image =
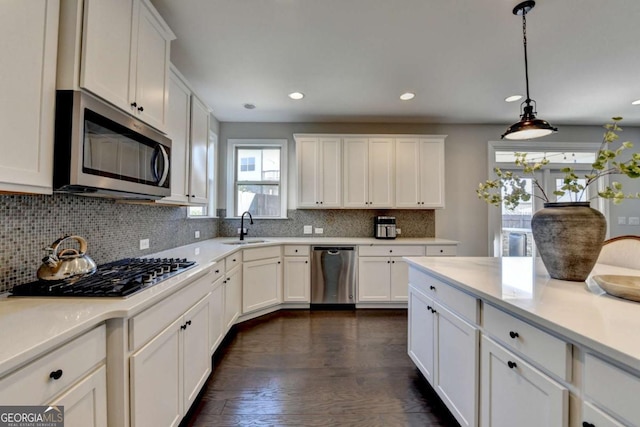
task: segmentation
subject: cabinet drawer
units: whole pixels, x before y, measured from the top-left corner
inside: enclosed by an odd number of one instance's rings
[[[584,390],[587,397],[612,413],[623,418],[632,425],[640,425],[640,408],[638,404],[638,397],[640,393],[640,378],[608,363],[588,353],[585,355],[584,378]]]
[[[425,247],[422,245],[411,246],[403,245],[374,245],[370,246],[358,246],[359,256],[425,256]]]
[[[486,303],[483,308],[483,319],[482,324],[486,332],[509,347],[518,351],[562,379],[571,381],[571,345],[513,316]]]
[[[478,299],[419,270],[413,267],[409,269],[409,283],[421,290],[428,296],[441,302],[459,315],[463,316],[474,324],[478,324]]]
[[[225,266],[224,261],[218,261],[211,267],[210,274],[211,272],[210,280],[213,282],[224,276],[225,272]]]
[[[284,248],[284,255],[287,256],[309,256],[310,252],[310,246],[300,245],[285,245]]]
[[[278,246],[263,247],[259,248],[243,249],[243,260],[244,262],[277,257],[281,257],[281,248],[278,244]]]
[[[426,247],[426,256],[457,256],[457,246],[451,245],[430,245]]]
[[[239,251],[225,258],[225,270],[226,272],[230,272],[235,266],[239,265],[242,261],[242,251]]]
[[[0,401],[4,405],[22,405],[45,404],[51,398],[63,391],[77,381],[106,358],[106,326],[101,325],[64,345],[4,378],[0,382]],[[54,373],[62,374],[57,380],[53,378]]]
[[[583,405],[583,415],[582,413],[583,426],[610,427],[624,427],[624,425],[609,416],[592,405],[588,402],[584,402]]]
[[[130,351],[136,350],[158,334],[179,317],[183,315],[189,308],[210,292],[215,273],[215,269],[205,275],[174,294],[169,296],[146,310],[130,319],[129,324]]]

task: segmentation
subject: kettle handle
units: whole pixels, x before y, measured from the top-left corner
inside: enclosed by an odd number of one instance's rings
[[[46,249],[50,249],[56,257],[62,254],[63,250],[59,255],[57,252],[58,246],[64,241],[69,239],[73,239],[77,241],[80,245],[80,249],[78,255],[81,256],[85,254],[87,250],[87,242],[83,237],[75,235],[68,235],[58,239],[52,243],[51,247]]]

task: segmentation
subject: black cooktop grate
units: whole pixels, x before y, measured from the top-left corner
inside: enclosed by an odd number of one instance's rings
[[[15,286],[12,291],[12,296],[68,296],[91,297],[126,297],[159,283],[194,266],[196,263],[183,258],[128,258],[98,266],[97,270],[94,274],[86,276],[74,276],[68,279],[56,281],[50,281],[40,280]]]

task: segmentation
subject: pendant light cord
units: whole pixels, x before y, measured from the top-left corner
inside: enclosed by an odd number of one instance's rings
[[[529,88],[528,65],[527,48],[526,25],[526,12],[524,9],[522,16],[523,22],[523,38],[524,54],[525,70],[526,92],[527,97],[525,102],[529,105],[530,103]]]

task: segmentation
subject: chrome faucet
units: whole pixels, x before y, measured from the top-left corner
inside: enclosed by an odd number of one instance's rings
[[[249,211],[245,211],[241,216],[240,238],[241,241],[244,240],[244,236],[249,233],[244,231],[244,218],[245,214],[248,214],[250,219],[250,223],[251,225],[254,224],[253,221],[251,213]]]

